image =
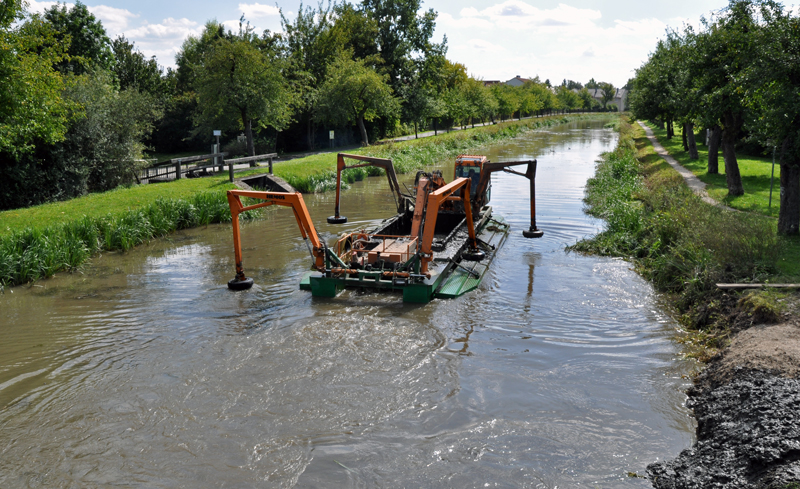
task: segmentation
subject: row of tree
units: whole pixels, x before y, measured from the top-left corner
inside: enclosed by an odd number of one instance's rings
[[[688,26],[681,31],[670,31],[643,65],[637,70],[630,96],[630,106],[636,117],[660,121],[665,124],[669,137],[674,136],[674,123],[682,124],[685,148],[694,160],[698,158],[694,129],[698,126],[710,130],[708,173],[718,173],[718,151],[722,149],[729,196],[743,195],[744,191],[736,157],[736,143],[743,141],[755,142],[764,150],[776,148],[780,164],[780,208],[778,231],[784,234],[797,234],[800,223],[800,61],[800,19],[772,0],[730,0],[729,6],[708,19],[702,19],[702,27],[698,31]]]
[[[207,151],[211,132],[221,128],[228,151],[247,153],[311,149],[326,141],[329,128],[346,136],[337,142],[369,144],[374,138],[423,127],[438,128],[547,112],[606,108],[617,90],[609,84],[566,82],[556,88],[535,78],[516,88],[503,84],[488,85],[468,75],[466,66],[446,59],[447,42],[433,43],[436,14],[431,9],[419,16],[421,0],[362,0],[358,6],[346,2],[300,8],[294,20],[282,16],[282,33],[257,32],[242,18],[236,33],[215,21],[208,22],[200,35],[187,38],[176,58],[177,69],[162,70],[154,58],[147,59],[124,36],[110,41],[101,23],[79,2],[72,7],[57,3],[42,14],[25,14],[22,0],[5,0],[0,8],[0,166],[9,177],[0,182],[0,208],[11,208],[103,190],[134,181],[136,170],[146,164],[142,156],[145,146],[163,153],[192,150]],[[600,88],[605,97],[598,103],[586,88]]]

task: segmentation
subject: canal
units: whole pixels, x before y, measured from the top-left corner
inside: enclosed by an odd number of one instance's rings
[[[671,338],[677,325],[664,311],[651,287],[622,260],[565,253],[564,247],[601,230],[602,223],[583,214],[583,188],[599,154],[614,147],[618,135],[599,121],[576,121],[494,146],[484,152],[493,161],[538,158],[537,221],[545,237],[533,241],[521,237],[529,222],[528,180],[511,174],[495,174],[492,192],[493,209],[514,226],[479,289],[459,298],[422,305],[404,304],[400,295],[346,291],[333,299],[313,298],[297,284],[312,262],[289,209],[269,208],[262,219],[242,225],[244,264],[257,285],[245,292],[230,292],[226,286],[234,271],[230,224],[177,232],[123,254],[111,253],[94,258],[83,271],[4,291],[0,303],[0,487],[192,487],[504,487],[557,488],[580,487],[649,488],[647,480],[627,476],[629,471],[643,474],[647,463],[673,456],[692,443],[694,429],[683,392],[694,363],[683,359]],[[393,212],[394,204],[384,177],[357,183],[343,195],[342,212],[350,221],[344,226],[327,225],[324,218],[333,213],[333,194],[304,196],[322,238],[332,241],[339,233],[372,226]],[[452,165],[442,168],[448,181],[452,179]]]

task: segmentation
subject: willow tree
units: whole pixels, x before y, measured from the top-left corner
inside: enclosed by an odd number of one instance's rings
[[[329,66],[326,77],[318,92],[317,119],[343,125],[354,123],[358,125],[363,145],[369,145],[365,122],[381,117],[393,117],[399,112],[399,104],[387,82],[387,76],[379,74],[363,60],[352,60],[348,52],[341,55]]]
[[[243,130],[246,136],[248,155],[255,155],[253,135],[253,124],[280,130],[290,121],[292,95],[284,80],[281,60],[271,53],[258,48],[249,36],[241,35],[224,37],[213,43],[201,65],[196,68],[196,78],[193,84],[198,101],[197,124],[202,127],[214,125],[221,129]]]

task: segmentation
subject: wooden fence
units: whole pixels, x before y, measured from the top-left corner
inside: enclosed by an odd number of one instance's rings
[[[248,162],[250,167],[257,167],[259,162],[268,162],[269,168],[269,173],[272,173],[274,159],[278,158],[277,153],[266,154],[228,160],[224,159],[229,153],[217,153],[172,159],[143,169],[139,173],[139,183],[152,183],[180,179],[185,175],[192,177],[208,174],[208,170],[216,168],[221,171],[228,165],[230,181],[233,181],[234,165]]]

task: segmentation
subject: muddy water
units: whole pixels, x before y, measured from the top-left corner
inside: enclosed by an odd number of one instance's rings
[[[245,268],[258,284],[248,292],[231,293],[224,284],[234,275],[229,224],[182,232],[125,253],[96,257],[82,274],[64,275],[0,295],[0,487],[549,487],[648,487],[646,480],[626,477],[655,460],[671,457],[691,443],[693,429],[681,391],[692,365],[680,359],[670,337],[675,325],[661,310],[651,288],[622,261],[564,253],[563,248],[602,226],[582,213],[582,188],[599,153],[614,147],[615,134],[598,123],[581,122],[535,133],[487,151],[493,161],[538,157],[538,222],[546,237],[529,241],[520,236],[529,219],[527,180],[513,175],[497,174],[492,192],[494,209],[512,223],[513,231],[479,290],[455,300],[437,300],[425,306],[403,304],[400,296],[346,291],[334,299],[316,299],[296,286],[310,259],[288,209],[271,209],[265,219],[243,226]],[[333,195],[307,196],[310,212],[324,237],[375,223],[394,208],[384,181],[376,178],[356,185],[344,194],[341,212],[351,220],[343,229],[324,222],[333,209]]]

